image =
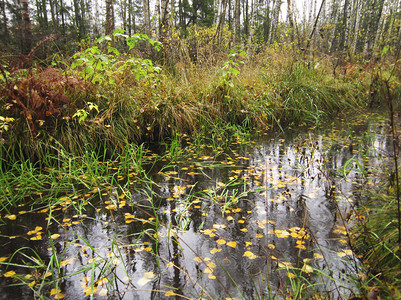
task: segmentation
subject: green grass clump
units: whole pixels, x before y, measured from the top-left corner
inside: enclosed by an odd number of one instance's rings
[[[401,256],[398,239],[397,201],[394,196],[387,194],[373,194],[369,203],[364,204],[361,210],[361,215],[367,215],[366,219],[360,222],[360,224],[354,228],[355,239],[354,241],[360,255],[362,255],[367,274],[370,280],[365,288],[369,291],[373,290],[386,298],[401,299]]]

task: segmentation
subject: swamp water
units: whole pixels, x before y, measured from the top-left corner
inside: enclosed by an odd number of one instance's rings
[[[23,207],[14,213],[15,218],[5,219],[0,229],[1,299],[65,298],[72,299],[257,299],[273,297],[284,298],[299,284],[327,293],[332,297],[346,299],[355,291],[355,280],[359,271],[358,260],[348,245],[347,229],[361,217],[353,214],[353,208],[364,199],[364,190],[383,184],[379,176],[390,139],[384,122],[369,122],[365,115],[352,122],[317,134],[314,130],[289,137],[260,137],[251,142],[234,142],[228,151],[215,146],[220,153],[216,158],[209,146],[203,147],[203,152],[188,157],[185,162],[167,164],[151,171],[146,179],[133,181],[120,178],[122,185],[89,191],[82,195],[65,195],[54,207],[43,207],[26,214]],[[127,176],[134,180],[135,176],[133,169]]]

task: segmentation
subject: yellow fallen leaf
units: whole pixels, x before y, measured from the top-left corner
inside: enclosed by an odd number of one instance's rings
[[[196,257],[192,260],[196,260],[195,261],[200,263],[201,261],[202,263],[202,258],[201,258],[198,256]]]
[[[35,280],[31,282],[27,285],[30,287],[33,287],[35,285],[36,281]]]
[[[16,272],[12,270],[10,271],[9,271],[3,274],[4,277],[11,277],[15,275],[16,273]]]
[[[40,233],[39,233],[35,236],[30,238],[30,240],[42,240],[42,237]]]
[[[302,271],[306,273],[311,273],[313,272],[313,268],[309,265],[308,264],[304,264],[302,268]]]
[[[253,244],[252,242],[245,242],[245,246],[247,247]]]
[[[229,216],[225,219],[228,221],[230,221],[234,219],[232,216]]]
[[[261,234],[256,234],[256,237],[259,238],[263,238],[263,235]]]
[[[174,263],[172,262],[168,262],[167,267],[168,268],[175,266],[174,265]]]
[[[281,268],[293,268],[293,265],[289,262],[278,262],[278,266]]]
[[[253,259],[257,258],[257,255],[256,255],[250,251],[245,251],[243,255],[244,256],[250,258],[248,259]]]
[[[73,263],[75,259],[74,258],[71,258],[67,259],[63,261],[60,262],[60,267],[64,267],[65,266]]]
[[[237,242],[233,241],[229,241],[231,242],[227,242],[227,246],[234,248],[236,248],[237,244]]]
[[[147,284],[147,283],[151,281],[156,277],[155,273],[154,273],[151,271],[144,273],[144,276],[140,279],[139,279],[137,283],[139,286],[143,286]]]
[[[227,226],[224,224],[215,224],[214,223],[213,228],[218,229],[225,229]]]
[[[293,273],[289,272],[288,271],[287,276],[292,279],[296,277],[297,276]]]
[[[175,293],[171,290],[170,290],[166,292],[165,295],[166,296],[173,296],[177,294]]]
[[[9,257],[0,257],[0,262],[4,262],[4,261],[8,260]]]
[[[318,253],[314,253],[314,258],[317,259],[322,259],[323,257],[324,256]]]
[[[221,251],[223,250],[218,248],[214,248],[209,252],[212,254],[214,254]]]
[[[12,214],[13,215],[7,215],[9,214],[5,215],[5,219],[6,218],[10,220],[15,220],[16,219],[16,215]]]
[[[216,279],[216,276],[212,274],[209,274],[208,277],[210,279]]]
[[[60,234],[53,234],[52,236],[51,234],[51,239],[55,240],[56,239],[60,237]]]
[[[108,290],[106,288],[102,288],[99,292],[98,295],[102,296],[106,296],[108,294]]]
[[[248,232],[248,229],[246,228],[241,228],[240,231],[244,232]]]
[[[222,245],[226,243],[227,242],[223,239],[218,239],[216,242],[217,244]]]

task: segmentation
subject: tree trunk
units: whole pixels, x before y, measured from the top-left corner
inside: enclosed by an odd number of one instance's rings
[[[268,43],[269,47],[274,41],[276,32],[279,18],[280,8],[281,4],[281,0],[275,0],[272,18],[271,21],[270,31]]]
[[[112,35],[114,30],[114,9],[113,0],[106,0],[106,19],[105,30],[105,34],[111,36],[113,39]]]
[[[291,43],[294,43],[294,36],[295,32],[293,16],[292,11],[292,7],[291,0],[287,0],[287,12],[289,24],[290,32],[290,39]]]
[[[253,53],[253,40],[255,29],[256,10],[256,1],[258,0],[252,0],[251,3],[251,12],[250,29],[250,33],[248,39],[248,56],[250,59]]]
[[[228,0],[222,0],[220,14],[219,14],[217,26],[215,34],[213,38],[213,42],[216,43],[217,40],[217,45],[220,45],[223,33],[225,17],[226,10],[228,2]]]
[[[22,36],[21,47],[22,53],[27,54],[29,53],[32,47],[32,37],[31,24],[30,17],[29,13],[28,0],[20,0],[21,13],[22,17]]]
[[[371,51],[375,42],[375,38],[376,34],[379,24],[381,18],[384,1],[385,0],[373,0],[369,10],[368,12],[369,16],[369,20],[368,24],[367,35],[365,40],[365,44],[363,54],[364,59],[369,59],[371,55]]]
[[[149,0],[142,0],[143,5],[144,23],[144,33],[149,37],[151,37],[151,30],[150,19],[150,15]]]
[[[50,8],[52,23],[54,30],[54,31],[57,35],[58,31],[58,19],[57,21],[56,16],[54,4],[53,0],[49,0]]]
[[[167,41],[169,34],[169,0],[161,0],[160,7],[159,26],[159,37],[162,43],[166,41]]]
[[[9,34],[7,25],[8,21],[5,8],[5,0],[2,0],[0,4],[1,6],[1,10],[3,26],[3,30],[4,38],[9,38]]]
[[[234,45],[238,45],[240,40],[239,33],[240,35],[240,0],[235,0],[234,15],[234,40],[233,38]]]
[[[356,0],[354,5],[353,14],[355,14],[355,26],[353,32],[353,37],[350,49],[351,54],[355,54],[357,50],[357,44],[360,31],[361,10],[360,4],[360,0]]]

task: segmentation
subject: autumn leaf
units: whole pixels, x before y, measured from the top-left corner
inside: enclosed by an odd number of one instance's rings
[[[202,258],[201,258],[198,256],[193,259],[194,260],[199,263],[203,262],[202,261]]]
[[[142,278],[138,280],[137,284],[140,286],[144,286],[145,285],[149,282],[153,280],[156,276],[156,274],[151,271],[144,273],[143,277]]]
[[[248,259],[253,259],[257,258],[257,255],[256,255],[250,251],[245,251],[243,255],[244,256],[250,258]]]
[[[209,252],[212,254],[214,254],[221,251],[223,250],[218,248],[214,248]]]
[[[304,264],[302,268],[302,271],[306,273],[311,273],[313,272],[313,268],[309,265],[308,264]]]
[[[171,290],[170,290],[166,292],[165,295],[166,296],[173,296],[177,294],[175,293]]]
[[[10,220],[15,220],[16,219],[16,215],[13,215],[15,214],[9,215],[8,214],[3,217],[6,218]]]
[[[227,246],[234,248],[236,248],[237,244],[237,242],[233,241],[229,241],[231,242],[227,242]]]
[[[11,277],[15,275],[16,273],[16,272],[12,270],[10,271],[9,271],[3,274],[4,277]]]
[[[220,238],[221,239],[219,239],[215,242],[220,245],[226,244],[226,241],[225,240]]]

